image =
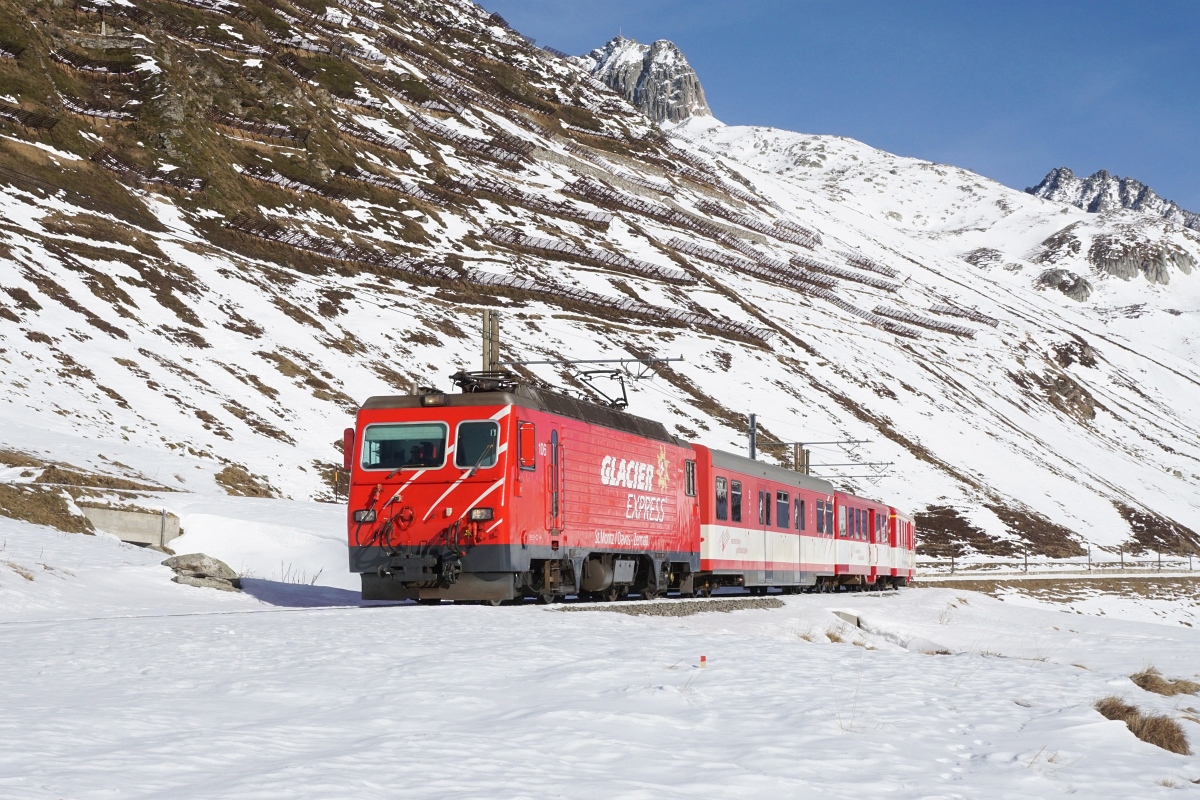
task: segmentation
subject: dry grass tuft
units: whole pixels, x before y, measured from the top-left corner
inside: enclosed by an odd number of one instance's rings
[[[11,450],[0,450],[0,465],[12,467],[30,467],[37,468],[45,466],[45,462],[28,454]]]
[[[1096,702],[1095,707],[1106,719],[1123,721],[1134,735],[1141,740],[1172,752],[1184,755],[1192,755],[1186,735],[1178,722],[1172,718],[1164,715],[1146,714],[1136,707],[1119,698],[1111,696]]]
[[[35,578],[34,574],[16,563],[11,561],[2,562],[19,575],[28,581],[34,582]]]
[[[166,487],[142,483],[122,478],[96,473],[76,471],[52,465],[48,467],[35,479],[35,483],[119,490],[142,491],[172,491]]]
[[[1131,676],[1131,680],[1137,685],[1144,690],[1165,696],[1173,696],[1181,694],[1197,694],[1200,690],[1200,684],[1186,679],[1165,679],[1156,668],[1150,667]]]
[[[265,498],[273,498],[277,496],[271,486],[263,479],[253,475],[240,466],[231,465],[226,467],[214,476],[217,483],[222,486],[229,495],[234,496]]]
[[[830,642],[837,643],[843,643],[844,639],[839,630],[835,628],[831,628],[826,631],[826,636]]]
[[[58,491],[36,486],[24,485],[0,484],[0,516],[52,527],[68,533],[94,533],[94,528],[87,518],[74,514],[67,502]]]

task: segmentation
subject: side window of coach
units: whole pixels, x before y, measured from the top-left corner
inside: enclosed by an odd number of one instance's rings
[[[728,482],[726,478],[718,476],[715,480],[715,505],[716,519],[724,521],[728,519]]]
[[[731,488],[730,496],[731,504],[731,518],[733,522],[742,522],[742,485],[740,481],[731,481]]]
[[[801,531],[805,531],[806,527],[806,501],[799,499],[795,500],[795,513],[797,530]]]
[[[789,516],[790,506],[790,500],[789,493],[783,492],[776,492],[776,523],[778,527],[786,529],[790,527],[790,520]]]
[[[825,501],[819,499],[816,503],[816,532],[823,535],[826,531],[825,522]]]
[[[685,460],[685,495],[689,497],[697,497],[696,476],[696,462],[692,460]]]
[[[834,534],[834,503],[831,501],[826,501],[826,520],[825,531],[828,536],[832,537]]]

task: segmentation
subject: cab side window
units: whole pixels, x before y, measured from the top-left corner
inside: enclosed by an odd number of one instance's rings
[[[532,471],[536,469],[536,430],[533,422],[518,422],[518,456],[519,468],[524,471]]]
[[[724,521],[728,519],[729,504],[728,493],[728,482],[726,478],[718,476],[715,480],[715,515],[717,520]]]

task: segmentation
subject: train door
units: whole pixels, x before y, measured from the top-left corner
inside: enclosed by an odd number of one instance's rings
[[[847,507],[839,497],[836,502],[836,512],[837,516],[836,523],[836,574],[840,576],[849,572],[849,567],[852,559],[851,554],[851,544],[848,538]]]
[[[551,428],[546,454],[548,467],[546,479],[547,505],[547,528],[553,536],[560,534],[564,527],[564,504],[565,494],[563,485],[564,467],[564,455],[558,427],[555,423]]]
[[[822,575],[836,575],[837,556],[836,551],[834,499],[831,495],[815,501],[816,522],[815,527],[816,538],[812,541],[814,570]]]
[[[890,509],[885,524],[885,531],[889,544],[890,560],[889,558],[890,574],[894,577],[898,575],[901,565],[901,553],[895,514]]]
[[[767,546],[772,521],[773,493],[769,486],[760,482],[757,486],[757,522],[750,539],[749,568],[746,575],[746,584],[764,585],[773,578],[769,561],[770,556]]]
[[[879,574],[880,564],[880,553],[881,549],[878,522],[878,515],[876,510],[870,508],[867,512],[868,520],[867,530],[868,540],[868,580],[873,583]]]

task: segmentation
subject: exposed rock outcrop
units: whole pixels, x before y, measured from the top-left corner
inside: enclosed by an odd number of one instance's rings
[[[1167,284],[1170,280],[1170,268],[1173,267],[1188,275],[1196,264],[1190,255],[1180,248],[1165,243],[1149,241],[1129,241],[1110,236],[1098,236],[1093,241],[1088,254],[1089,261],[1098,269],[1126,280],[1134,278],[1141,272],[1150,283]]]
[[[1028,188],[1026,192],[1042,198],[1064,202],[1094,213],[1123,209],[1140,211],[1174,221],[1192,229],[1200,230],[1200,214],[1182,209],[1175,203],[1161,197],[1146,185],[1132,178],[1120,178],[1102,170],[1086,178],[1079,178],[1067,167],[1053,169],[1037,186]]]
[[[668,40],[659,40],[649,46],[618,36],[603,47],[593,51],[580,59],[590,72],[654,121],[682,122],[692,117],[711,115],[698,77],[678,47]]]
[[[1058,290],[1069,298],[1078,302],[1085,302],[1090,296],[1093,290],[1091,283],[1086,279],[1064,269],[1052,269],[1044,272],[1037,278],[1036,285],[1040,288],[1053,288]]]

